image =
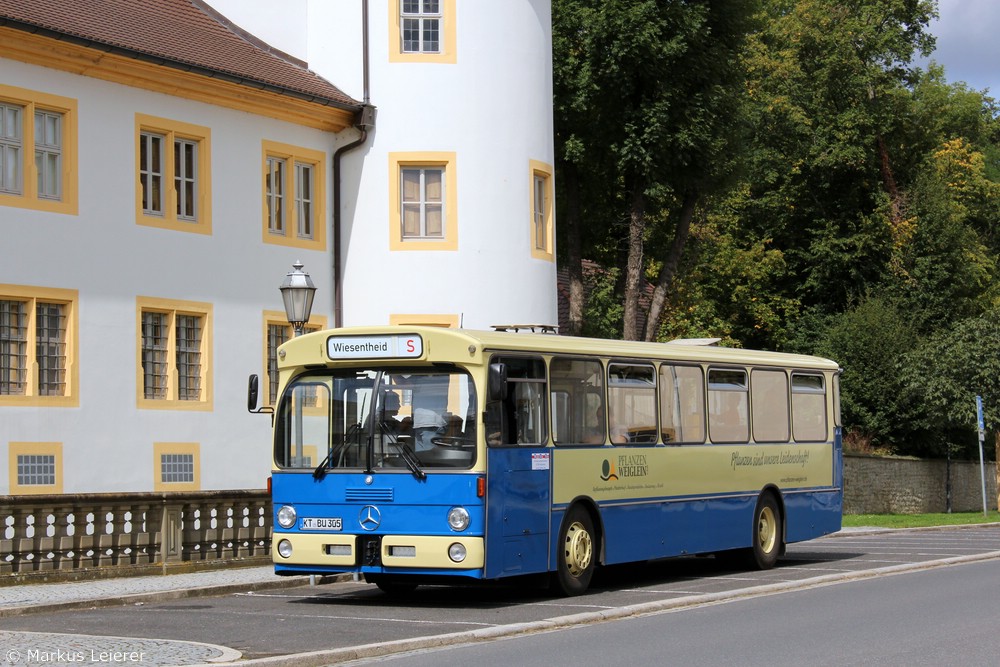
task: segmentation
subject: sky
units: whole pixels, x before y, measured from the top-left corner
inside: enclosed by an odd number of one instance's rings
[[[953,83],[963,81],[975,90],[989,89],[991,97],[1000,98],[1000,19],[1000,0],[938,0],[939,19],[930,24],[929,30],[937,39],[936,49],[929,58],[944,66],[947,81]]]

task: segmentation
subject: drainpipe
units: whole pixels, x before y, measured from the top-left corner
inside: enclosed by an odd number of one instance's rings
[[[354,127],[360,130],[360,136],[355,140],[337,149],[332,157],[333,185],[333,213],[332,230],[333,262],[332,266],[334,287],[333,294],[334,325],[337,329],[343,326],[343,291],[341,237],[342,222],[341,205],[341,159],[343,155],[365,143],[369,132],[375,125],[375,107],[370,104],[369,87],[368,0],[362,0],[363,80],[363,106],[356,116]]]

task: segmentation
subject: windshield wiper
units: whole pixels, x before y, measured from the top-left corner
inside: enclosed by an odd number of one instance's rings
[[[404,443],[400,442],[394,429],[389,426],[385,420],[379,420],[379,426],[382,436],[388,440],[390,445],[394,447],[398,450],[400,456],[417,479],[425,479],[426,475],[420,467],[420,461],[408,446]]]
[[[342,451],[352,442],[348,441],[350,437],[359,433],[361,426],[360,424],[352,424],[348,429],[344,436],[343,441],[337,446],[331,449],[328,454],[313,472],[314,479],[321,479],[325,476],[327,468],[335,458],[339,456]]]
[[[405,443],[396,443],[401,456],[416,478],[421,480],[426,478],[426,475],[420,467],[419,459],[416,456]]]

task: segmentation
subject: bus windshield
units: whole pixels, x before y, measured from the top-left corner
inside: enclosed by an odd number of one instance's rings
[[[285,389],[276,412],[274,454],[278,467],[314,470],[317,475],[339,470],[366,471],[392,469],[422,477],[424,468],[471,468],[476,458],[476,390],[468,374],[461,370],[357,368],[353,369],[314,371],[297,377]]]

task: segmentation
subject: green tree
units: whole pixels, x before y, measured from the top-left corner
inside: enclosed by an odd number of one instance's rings
[[[891,141],[898,123],[905,119],[906,85],[916,71],[910,64],[915,53],[926,53],[934,41],[925,30],[935,10],[930,0],[790,0],[765,3],[766,29],[755,35],[748,50],[753,145],[748,149],[750,193],[742,217],[750,238],[771,238],[775,248],[782,251],[789,269],[783,289],[785,296],[798,298],[807,311],[818,307],[829,313],[841,312],[881,284],[888,276],[896,228],[902,216],[900,186],[893,170],[895,142]]]
[[[918,340],[909,318],[890,298],[874,296],[865,299],[855,307],[829,322],[814,351],[837,361],[844,370],[841,379],[841,402],[843,419],[849,439],[871,442],[876,447],[898,450],[906,446],[900,415],[900,385],[899,369],[902,359]]]
[[[553,0],[553,16],[556,105],[557,187],[561,189],[560,201],[570,217],[565,233],[572,272],[579,263],[572,244],[584,236],[582,219],[599,220],[623,257],[623,332],[624,338],[653,337],[667,288],[679,262],[697,203],[723,181],[728,172],[737,103],[742,89],[738,55],[756,3],[745,0]],[[670,226],[669,244],[663,249],[646,332],[639,331],[641,282],[648,267],[647,244],[653,222]],[[601,175],[601,182],[584,181],[582,174],[588,170]]]
[[[949,447],[952,452],[971,458],[977,449],[975,395],[983,396],[987,428],[995,433],[1000,431],[1000,326],[1000,309],[995,309],[975,318],[966,319],[932,336],[907,355],[900,374],[902,385],[901,403],[912,406],[907,416],[926,448],[918,453],[943,455]]]

